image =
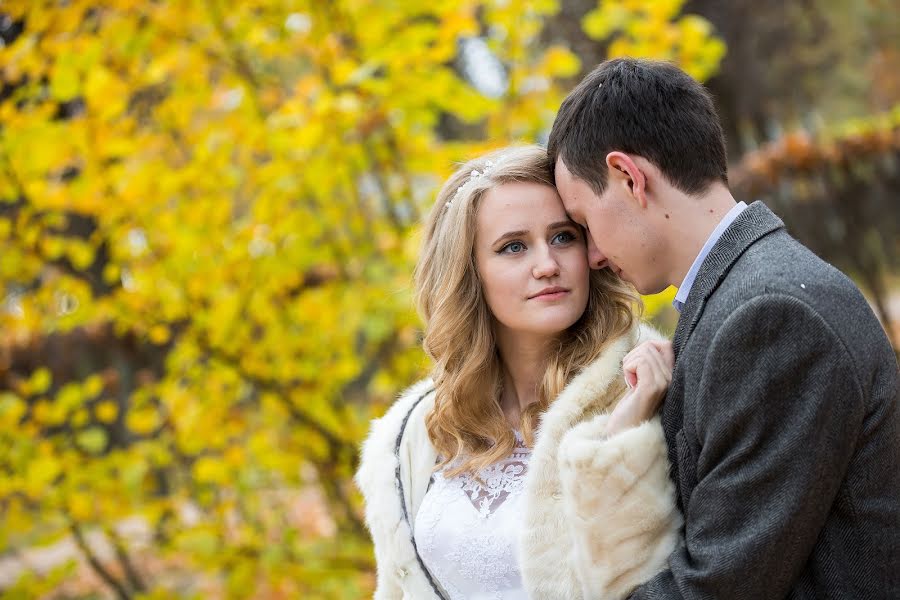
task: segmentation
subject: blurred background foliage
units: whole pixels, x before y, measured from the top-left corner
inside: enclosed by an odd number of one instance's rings
[[[704,82],[715,94],[728,136],[733,183],[741,199],[763,198],[784,216],[794,234],[856,278],[896,341],[900,142],[900,14],[893,0],[717,1],[654,0],[441,0],[434,2],[340,0],[8,1],[0,5],[0,593],[3,598],[356,598],[371,594],[374,564],[351,478],[368,422],[427,369],[409,291],[419,223],[443,178],[466,158],[511,142],[543,142],[561,99],[580,77],[607,56],[630,55],[671,59]],[[672,330],[671,291],[646,300],[646,315]]]

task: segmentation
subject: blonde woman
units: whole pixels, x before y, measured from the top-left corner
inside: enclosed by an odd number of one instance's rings
[[[584,232],[567,217],[552,181],[547,153],[537,146],[507,149],[465,164],[444,184],[429,218],[415,278],[418,307],[425,323],[424,348],[434,363],[430,378],[411,387],[370,430],[356,479],[366,501],[366,519],[374,541],[377,566],[377,599],[421,599],[619,598],[663,568],[676,542],[681,523],[668,473],[665,442],[656,412],[670,380],[673,360],[670,346],[634,316],[637,299],[632,290],[609,270],[589,270]]]

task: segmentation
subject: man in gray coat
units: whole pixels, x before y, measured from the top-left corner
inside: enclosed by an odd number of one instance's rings
[[[632,598],[770,599],[775,598],[900,599],[900,408],[897,360],[883,330],[859,291],[849,279],[788,235],[781,220],[760,202],[737,203],[728,189],[724,137],[711,99],[703,87],[672,64],[619,58],[601,64],[567,97],[558,114],[548,143],[557,185],[569,216],[586,229],[591,267],[611,269],[646,294],[678,286],[675,304],[680,316],[673,342],[676,358],[672,384],[662,410],[673,480],[685,519],[684,544],[669,557],[668,568],[634,591]]]

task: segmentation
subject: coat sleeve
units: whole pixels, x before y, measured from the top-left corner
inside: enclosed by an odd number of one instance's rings
[[[659,417],[608,438],[605,429],[609,414],[602,414],[578,425],[568,432],[561,442],[559,453],[560,477],[563,497],[562,501],[574,542],[573,559],[586,598],[624,598],[637,586],[663,569],[667,558],[677,543],[682,520],[675,504],[674,487],[670,479],[665,441]]]
[[[689,497],[683,498],[685,517],[685,542],[670,556],[668,568],[637,589],[632,598],[711,598],[758,599],[787,597],[811,554],[844,478],[861,428],[864,411],[862,393],[852,361],[841,340],[818,314],[803,301],[786,295],[766,295],[743,305],[725,321],[709,346],[695,398],[685,398],[685,429],[675,436],[679,453],[679,478],[694,483]]]

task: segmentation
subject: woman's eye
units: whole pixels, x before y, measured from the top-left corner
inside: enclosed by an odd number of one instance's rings
[[[500,252],[513,253],[519,253],[525,251],[525,245],[520,242],[511,242],[502,248]]]
[[[559,233],[552,238],[551,243],[555,243],[558,244],[562,243],[566,243],[576,240],[576,235],[572,232],[568,231],[564,231]]]

